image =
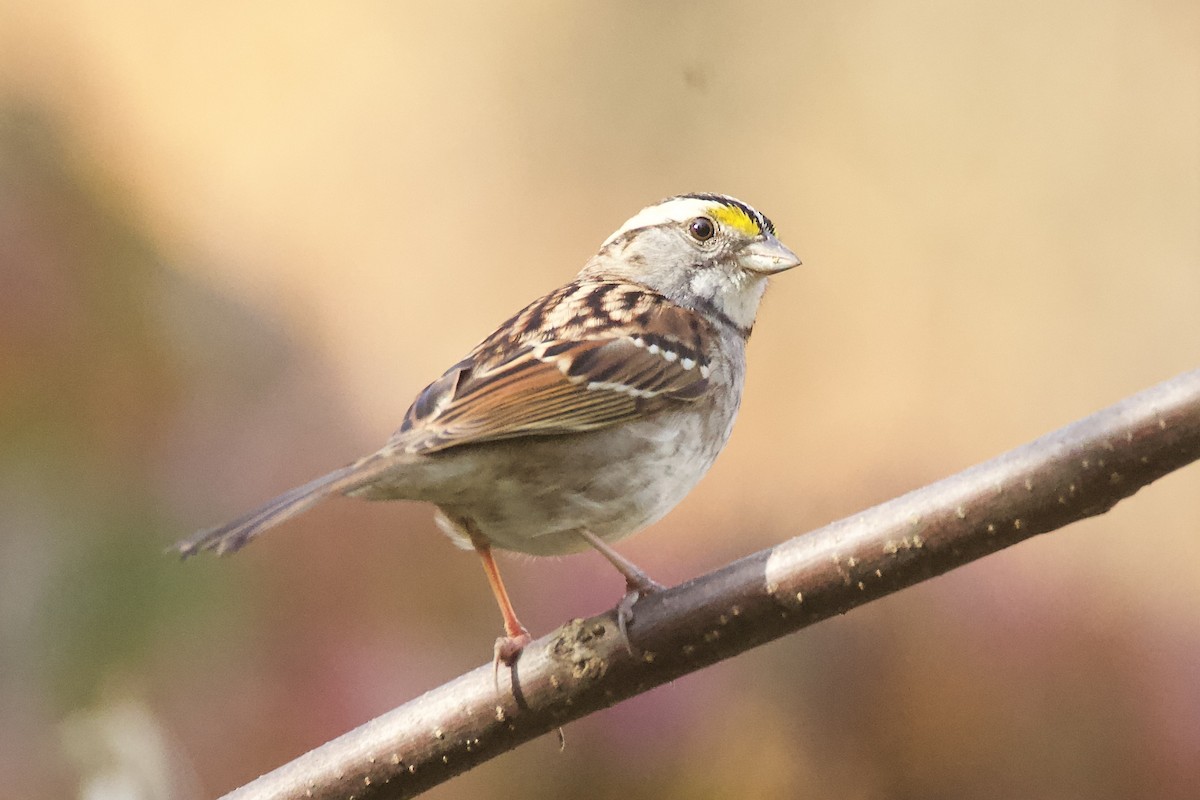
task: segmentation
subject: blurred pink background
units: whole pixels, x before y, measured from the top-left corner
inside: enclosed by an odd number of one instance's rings
[[[608,234],[643,205],[682,191],[731,192],[767,213],[806,266],[775,281],[751,344],[748,390],[735,437],[711,474],[674,514],[620,549],[661,581],[677,582],[1000,453],[1198,363],[1200,351],[1200,6],[1193,2],[643,4],[131,3],[0,1],[0,795],[27,798],[203,798],[223,792],[488,659],[500,622],[477,561],[442,539],[428,506],[331,501],[229,559],[180,562],[161,554],[167,544],[380,445],[415,393],[524,302],[569,279]],[[569,726],[565,753],[547,736],[429,793],[430,798],[589,797],[1195,798],[1200,771],[1200,466],[1159,482],[1107,515],[1030,542]],[[622,585],[599,556],[502,561],[516,605],[535,635],[613,605]]]

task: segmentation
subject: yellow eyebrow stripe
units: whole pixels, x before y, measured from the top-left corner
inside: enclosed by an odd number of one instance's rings
[[[761,235],[763,231],[755,220],[744,211],[736,207],[719,204],[713,206],[709,212],[711,217],[723,225],[733,229],[746,236],[751,237]]]

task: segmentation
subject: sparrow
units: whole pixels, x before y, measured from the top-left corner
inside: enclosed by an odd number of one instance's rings
[[[229,553],[333,494],[373,500],[423,500],[436,506],[436,523],[455,542],[478,553],[503,618],[505,634],[495,642],[495,663],[511,664],[532,638],[514,611],[492,552],[496,549],[536,555],[559,555],[595,548],[623,574],[630,598],[662,588],[610,545],[662,518],[687,495],[710,467],[729,438],[741,400],[746,366],[745,350],[769,277],[802,263],[777,237],[771,220],[747,204],[725,194],[681,194],[644,208],[611,234],[572,281],[523,307],[415,397],[397,430],[379,450],[279,496],[227,524],[202,531],[172,547],[184,557],[203,551]]]

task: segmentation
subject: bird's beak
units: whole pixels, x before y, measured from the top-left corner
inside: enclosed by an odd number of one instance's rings
[[[800,265],[800,258],[771,234],[765,234],[744,247],[738,254],[737,261],[742,268],[752,272],[767,275],[784,271]]]

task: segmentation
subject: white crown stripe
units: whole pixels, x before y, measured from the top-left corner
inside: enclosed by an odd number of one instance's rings
[[[685,195],[668,199],[643,209],[627,221],[605,241],[603,247],[608,245],[630,231],[670,223],[682,223],[710,213],[715,206],[726,206],[740,209],[747,212],[762,231],[770,231],[772,226],[763,214],[747,204],[735,198],[722,195],[711,195],[689,196]]]

